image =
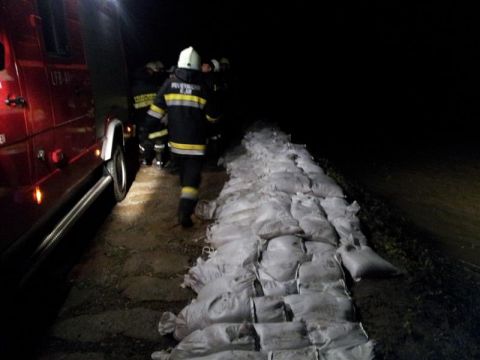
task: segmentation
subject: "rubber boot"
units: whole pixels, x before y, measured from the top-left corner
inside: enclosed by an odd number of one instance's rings
[[[196,200],[182,198],[180,200],[178,214],[178,220],[182,227],[187,228],[192,227],[193,225],[193,220],[192,222],[191,215],[193,214],[196,203]]]

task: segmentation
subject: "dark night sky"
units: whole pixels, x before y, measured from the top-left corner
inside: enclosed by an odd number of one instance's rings
[[[454,1],[342,1],[330,5],[316,4],[303,0],[286,3],[275,1],[258,1],[122,0],[129,63],[132,67],[157,57],[169,65],[175,63],[179,50],[192,44],[205,57],[229,56],[242,84],[241,92],[246,104],[288,125],[295,118],[294,130],[310,133],[314,123],[324,128],[314,136],[341,135],[354,139],[360,135],[371,142],[380,139],[407,141],[420,141],[466,135],[480,114],[478,106],[480,76],[478,28],[473,5],[463,5]]]

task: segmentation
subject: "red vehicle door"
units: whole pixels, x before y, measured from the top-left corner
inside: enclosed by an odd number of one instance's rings
[[[0,212],[2,224],[0,228],[0,251],[26,234],[35,225],[42,224],[72,196],[79,187],[103,161],[94,153],[97,148],[93,104],[88,72],[85,63],[79,22],[77,18],[78,0],[0,0],[2,45],[5,53],[5,69],[1,71],[0,128]],[[10,226],[3,226],[5,220]],[[4,99],[10,99],[6,105]]]
[[[2,224],[0,228],[0,250],[6,248],[11,242],[28,228],[37,216],[37,207],[33,198],[32,144],[29,140],[29,135],[32,130],[27,123],[28,112],[25,103],[26,95],[20,87],[18,75],[18,70],[16,66],[10,37],[6,27],[6,19],[10,19],[11,13],[7,16],[6,4],[0,0],[0,132],[0,216]]]

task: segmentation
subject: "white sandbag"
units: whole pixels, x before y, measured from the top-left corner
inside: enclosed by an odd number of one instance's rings
[[[283,282],[295,279],[299,264],[310,260],[311,256],[305,253],[303,246],[303,240],[297,236],[289,235],[272,238],[268,243],[267,250],[263,252],[261,261],[259,265],[259,270],[266,273],[273,279],[277,281]]]
[[[307,347],[311,345],[309,340],[307,331],[304,323],[300,322],[285,322],[281,323],[253,324],[259,340],[261,351],[265,352],[278,350],[297,349]]]
[[[332,293],[334,292],[327,292],[285,296],[284,300],[285,304],[292,312],[295,321],[319,320],[340,321],[352,321],[354,317],[354,309],[351,300],[346,294],[342,294],[338,292]]]
[[[284,296],[297,293],[297,282],[296,278],[291,280],[282,282],[283,281],[278,281],[274,279],[268,274],[264,271],[258,268],[258,279],[261,285],[264,295],[269,296]]]
[[[297,166],[293,160],[289,158],[288,153],[283,154],[286,155],[281,159],[275,159],[274,161],[270,162],[266,168],[268,174],[280,173],[284,173],[301,174],[302,170]]]
[[[319,173],[309,173],[308,176],[311,181],[311,185],[312,193],[317,196],[324,197],[344,197],[343,191],[339,185],[331,178],[326,175]]]
[[[313,347],[309,347],[301,349],[285,350],[273,351],[269,353],[269,360],[320,360],[318,351],[316,347],[312,346]]]
[[[320,254],[317,256],[324,256],[321,254],[329,253],[334,254],[337,249],[334,245],[327,243],[312,241],[305,241],[304,244],[307,254],[313,255],[312,256],[312,262],[317,254]]]
[[[306,176],[300,173],[300,169],[296,168],[298,173],[288,172],[276,172],[267,176],[268,182],[274,191],[279,191],[291,194],[302,193],[306,193],[311,191],[310,184],[310,179]]]
[[[313,214],[321,217],[326,218],[326,216],[321,206],[320,199],[314,196],[303,194],[298,193],[292,196],[291,207],[291,213],[293,217],[297,220],[299,220],[305,216],[308,216]]]
[[[343,292],[347,293],[349,289],[346,289],[346,284],[343,279],[339,279],[339,280],[331,282],[307,282],[299,283],[297,279],[297,284],[298,288],[297,293],[301,295],[314,295],[319,293],[328,292]]]
[[[257,323],[262,323],[283,322],[287,320],[286,316],[285,307],[282,296],[263,296],[261,297],[252,298],[254,307],[255,321]]]
[[[328,220],[317,215],[312,215],[310,216],[305,216],[299,221],[299,225],[308,240],[322,242],[336,246],[338,243],[338,236],[336,230],[332,226]]]
[[[324,356],[323,360],[372,360],[375,358],[374,353],[374,341],[368,341],[367,343],[351,347],[346,347],[329,350],[320,353]]]
[[[292,253],[290,257],[288,253],[278,252],[269,252],[267,251],[263,253],[262,260],[258,268],[258,272],[267,274],[272,279],[280,282],[284,282],[295,279],[296,277],[299,265],[304,262],[309,260],[306,254]]]
[[[200,357],[190,358],[190,360],[268,360],[268,355],[260,352],[248,351],[235,350],[231,351],[225,351],[204,356]]]
[[[210,255],[209,262],[216,263],[225,263],[242,265],[246,266],[255,262],[258,260],[261,249],[263,245],[263,241],[254,239],[254,241],[230,242],[223,245],[216,250]]]
[[[255,351],[255,330],[251,324],[215,324],[209,326],[204,329],[194,331],[180,342],[171,353],[171,360],[178,360],[191,359],[197,357],[230,350],[234,350]]]
[[[257,296],[256,283],[257,280],[254,272],[244,271],[240,271],[236,274],[227,274],[208,283],[198,292],[197,300],[203,300],[229,292],[233,294],[251,297]]]
[[[256,220],[257,216],[257,208],[252,208],[254,209],[249,209],[236,212],[229,215],[219,215],[217,218],[217,222],[224,224],[222,225],[233,224],[238,225],[243,227],[247,227],[251,225]]]
[[[291,235],[301,233],[301,229],[298,224],[298,222],[292,216],[290,212],[290,198],[279,195],[277,197],[273,197],[259,207],[257,212],[258,216],[255,222],[252,226],[254,233],[263,238],[268,240],[283,235]]]
[[[221,206],[232,200],[232,198],[246,196],[253,191],[251,190],[257,188],[256,184],[258,180],[258,176],[251,174],[248,176],[242,176],[242,178],[233,178],[231,177],[229,181],[225,183],[223,188],[218,196],[216,200],[217,206]]]
[[[347,201],[341,197],[328,197],[320,201],[322,207],[327,215],[328,219],[331,221],[336,218],[343,217],[350,215],[356,215],[360,209],[359,204],[355,201],[350,205],[348,205]]]
[[[322,168],[312,159],[310,155],[299,154],[298,158],[295,161],[297,166],[303,170],[306,174],[314,175],[316,174],[325,175],[325,174]]]
[[[299,268],[297,281],[299,294],[315,292],[322,292],[334,286],[340,286],[343,284],[344,276],[342,269],[340,265],[334,256],[329,255],[322,258],[317,257],[316,261],[303,263]]]
[[[228,274],[234,274],[238,276],[245,273],[250,273],[253,269],[253,265],[251,269],[242,265],[227,263],[217,263],[209,261],[204,261],[203,259],[199,258],[196,265],[189,269],[188,273],[184,276],[183,287],[191,287],[195,292],[199,293],[202,288],[208,283],[214,280],[222,277]]]
[[[381,277],[392,276],[400,274],[400,270],[377,254],[368,246],[360,245],[361,246],[347,245],[343,245],[338,250],[339,255],[340,253],[342,263],[356,282],[362,279],[360,278],[375,277]]]
[[[216,223],[209,226],[207,230],[207,234],[206,241],[211,244],[216,248],[218,248],[225,244],[232,242],[248,242],[255,241],[256,237],[249,225],[228,224],[224,224]]]
[[[306,144],[302,144],[290,143],[287,145],[288,149],[288,153],[291,154],[295,155],[295,161],[299,158],[305,158],[309,160],[313,159],[309,152],[308,152]]]
[[[291,235],[285,235],[274,238],[270,239],[267,246],[267,252],[284,252],[290,254],[293,252],[298,253],[304,254],[305,252],[302,238],[297,236]]]
[[[348,322],[341,322],[311,321],[306,323],[307,329],[311,343],[317,346],[320,350],[324,351],[332,349],[358,346],[367,343],[369,339],[363,327],[360,323]]]
[[[331,220],[335,218],[345,216],[348,205],[348,202],[344,198],[340,197],[326,197],[328,198],[321,199],[320,202],[323,209],[327,215],[328,219]]]
[[[219,218],[229,217],[236,213],[241,212],[247,210],[253,210],[257,208],[263,200],[263,196],[259,196],[258,192],[250,192],[246,194],[236,194],[225,199],[225,202],[217,207],[215,214],[216,217]]]
[[[185,307],[177,316],[174,337],[179,341],[194,331],[216,323],[230,323],[253,322],[253,310],[249,296],[241,295],[236,295],[232,293],[226,293],[199,301],[195,301]]]
[[[340,242],[345,245],[351,243],[365,245],[367,244],[367,240],[365,236],[362,232],[360,227],[360,223],[357,217],[340,217],[336,218],[331,221],[334,227],[340,238]]]

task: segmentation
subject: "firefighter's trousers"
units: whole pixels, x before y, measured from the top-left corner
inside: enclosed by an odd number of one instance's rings
[[[190,217],[193,213],[198,200],[199,187],[201,182],[201,174],[204,160],[204,156],[195,155],[197,156],[175,155],[174,156],[179,168],[180,181],[181,185],[181,193],[179,205],[179,214]]]

